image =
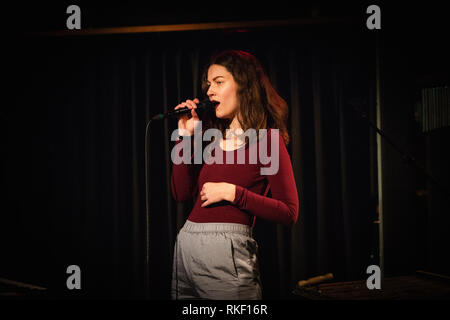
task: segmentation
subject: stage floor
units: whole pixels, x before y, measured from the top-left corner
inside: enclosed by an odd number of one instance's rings
[[[413,275],[385,278],[379,290],[375,289],[369,290],[366,285],[367,280],[329,283],[324,283],[308,287],[301,290],[297,288],[292,293],[297,299],[320,300],[409,300],[413,299],[422,300],[450,300],[450,280],[424,274]]]

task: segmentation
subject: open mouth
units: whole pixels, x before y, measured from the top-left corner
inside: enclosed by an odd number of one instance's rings
[[[218,105],[219,107],[220,102],[216,101],[212,101],[213,104],[215,109],[217,109]]]

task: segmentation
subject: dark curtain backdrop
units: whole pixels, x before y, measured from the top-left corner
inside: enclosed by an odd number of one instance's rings
[[[332,271],[337,281],[365,279],[367,266],[377,263],[376,204],[376,162],[374,136],[364,120],[352,108],[357,105],[373,118],[375,74],[375,41],[369,32],[322,30],[310,27],[301,29],[264,30],[244,32],[212,31],[135,35],[52,38],[25,38],[17,51],[13,50],[9,61],[11,92],[14,98],[2,113],[4,187],[2,207],[2,276],[47,287],[60,295],[74,294],[66,289],[66,268],[73,264],[81,266],[83,289],[75,294],[87,297],[145,297],[146,225],[144,140],[146,124],[153,114],[168,111],[187,98],[202,97],[199,75],[212,52],[225,48],[248,50],[260,59],[277,89],[289,104],[290,152],[300,200],[299,221],[290,229],[260,219],[256,219],[255,236],[258,242],[264,298],[288,298],[297,281]],[[149,132],[149,159],[150,243],[149,289],[150,299],[169,299],[174,240],[192,208],[193,202],[175,203],[170,188],[172,132],[177,126],[175,119],[152,123]]]

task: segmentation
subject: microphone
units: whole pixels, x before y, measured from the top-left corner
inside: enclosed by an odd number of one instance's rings
[[[154,116],[153,116],[151,120],[160,120],[165,118],[177,116],[189,113],[192,111],[187,107],[183,108],[182,108],[165,113],[161,113]],[[206,108],[211,108],[217,104],[219,102],[211,101],[208,99],[204,99],[197,104],[197,108],[196,111],[199,110],[208,109]]]

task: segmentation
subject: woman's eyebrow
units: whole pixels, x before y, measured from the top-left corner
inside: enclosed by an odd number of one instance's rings
[[[214,81],[218,78],[220,77],[224,78],[225,77],[220,75],[215,77],[211,80]],[[208,82],[209,82],[209,81],[208,80]]]

